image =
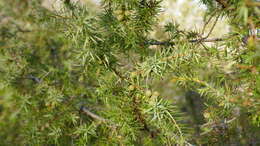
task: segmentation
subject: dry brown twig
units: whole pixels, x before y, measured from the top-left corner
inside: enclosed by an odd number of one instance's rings
[[[237,117],[235,117],[227,121],[226,120],[220,123],[212,122],[207,123],[200,126],[200,128],[210,127],[210,129],[200,134],[200,136],[206,135],[206,134],[210,132],[216,127],[226,126],[226,125],[231,123],[237,119]]]
[[[108,120],[101,117],[93,113],[88,109],[86,107],[82,106],[80,109],[81,112],[91,117],[92,118],[101,122],[105,122],[103,123],[108,122]]]

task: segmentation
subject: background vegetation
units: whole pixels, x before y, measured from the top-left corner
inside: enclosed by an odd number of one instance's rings
[[[0,145],[154,145],[260,145],[260,65],[259,33],[248,33],[259,29],[259,12],[260,3],[252,0],[206,0],[194,1],[128,0],[102,0],[99,5],[84,0],[79,3],[68,0],[61,1],[56,4],[38,0],[0,0]],[[203,9],[200,13],[195,9]]]

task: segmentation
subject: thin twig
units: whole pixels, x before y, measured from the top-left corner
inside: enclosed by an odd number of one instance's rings
[[[93,113],[85,107],[83,105],[80,109],[81,112],[91,117],[92,118],[101,122],[107,122],[108,120],[101,117]]]
[[[216,0],[223,8],[227,8],[228,6],[227,2],[224,0]]]
[[[200,45],[203,46],[204,49],[208,51],[209,49],[202,43],[204,42],[199,42]]]
[[[260,2],[258,2],[246,1],[246,5],[249,6],[253,6],[260,7]]]
[[[200,39],[190,40],[189,42],[195,43],[196,42],[213,42],[222,41],[226,40],[222,38],[217,38],[205,39],[204,38]]]
[[[216,18],[214,23],[206,37],[202,38],[204,39],[207,39],[214,29],[217,23],[220,16],[219,14]]]
[[[128,79],[124,76],[118,71],[114,68],[112,67],[109,68],[114,72],[114,74],[120,78],[122,80],[128,81],[126,80]]]
[[[119,125],[114,123],[113,122],[109,120],[99,116],[90,111],[89,109],[83,106],[81,106],[80,111],[86,115],[89,116],[95,120],[99,121],[99,124],[103,123],[107,125],[107,126],[113,130],[116,130],[117,127],[119,127]]]
[[[206,28],[206,27],[214,16],[216,14],[217,10],[215,10],[211,15],[210,17],[206,22],[203,27],[201,35],[203,35]]]
[[[31,75],[28,75],[27,79],[31,79],[32,80],[36,83],[41,83],[41,79],[30,74]]]
[[[203,38],[199,39],[189,40],[188,42],[192,43],[201,42],[214,42],[223,41],[226,39],[220,38],[214,38],[206,39]],[[153,41],[151,42],[147,42],[147,44],[152,45],[160,45],[171,46],[176,45],[176,42],[162,41]]]
[[[203,128],[209,126],[216,125],[217,122],[210,122],[205,124],[204,124],[199,127]],[[227,121],[224,121],[224,123],[228,124],[237,119],[237,117],[235,117]]]
[[[206,135],[207,133],[211,132],[214,128],[223,126],[224,125],[229,124],[237,119],[237,117],[235,117],[227,121],[226,120],[220,123],[212,122],[201,125],[200,128],[208,127],[208,125],[211,129],[200,134],[200,136]]]

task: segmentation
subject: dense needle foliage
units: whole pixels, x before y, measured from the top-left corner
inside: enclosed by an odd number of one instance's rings
[[[102,10],[93,13],[88,6],[64,0],[61,10],[51,11],[43,7],[40,0],[0,0],[0,145],[151,145],[260,145],[260,55],[259,36],[255,32],[260,26],[259,11],[260,3],[252,0],[203,0],[199,2],[207,7],[207,11],[204,17],[206,24],[196,31],[182,30],[174,20],[161,28],[167,38],[158,39],[151,34],[158,22],[158,14],[163,12],[161,8],[161,0],[101,0]],[[229,33],[220,38],[212,38],[211,34],[215,24],[224,18],[228,19],[231,28]]]

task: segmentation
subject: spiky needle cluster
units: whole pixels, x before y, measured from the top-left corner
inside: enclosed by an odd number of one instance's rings
[[[208,8],[205,17],[205,26],[199,32],[181,30],[176,22],[166,24],[163,30],[167,37],[164,41],[158,41],[150,35],[158,21],[158,14],[162,13],[160,5],[163,0],[102,0],[102,10],[97,14],[90,13],[87,7],[65,0],[63,9],[57,12],[50,11],[41,6],[41,2],[36,0],[0,0],[0,132],[0,145],[199,145],[206,144],[229,145],[255,145],[260,144],[260,78],[259,73],[260,53],[259,40],[256,35],[249,35],[248,30],[259,28],[259,2],[239,0],[200,0]],[[228,18],[231,29],[229,34],[220,38],[210,38],[215,25],[224,17]],[[184,96],[179,97],[167,96],[163,91],[174,91],[178,88]],[[171,86],[162,86],[156,91],[163,81]],[[205,33],[206,27],[210,27],[209,31]]]

